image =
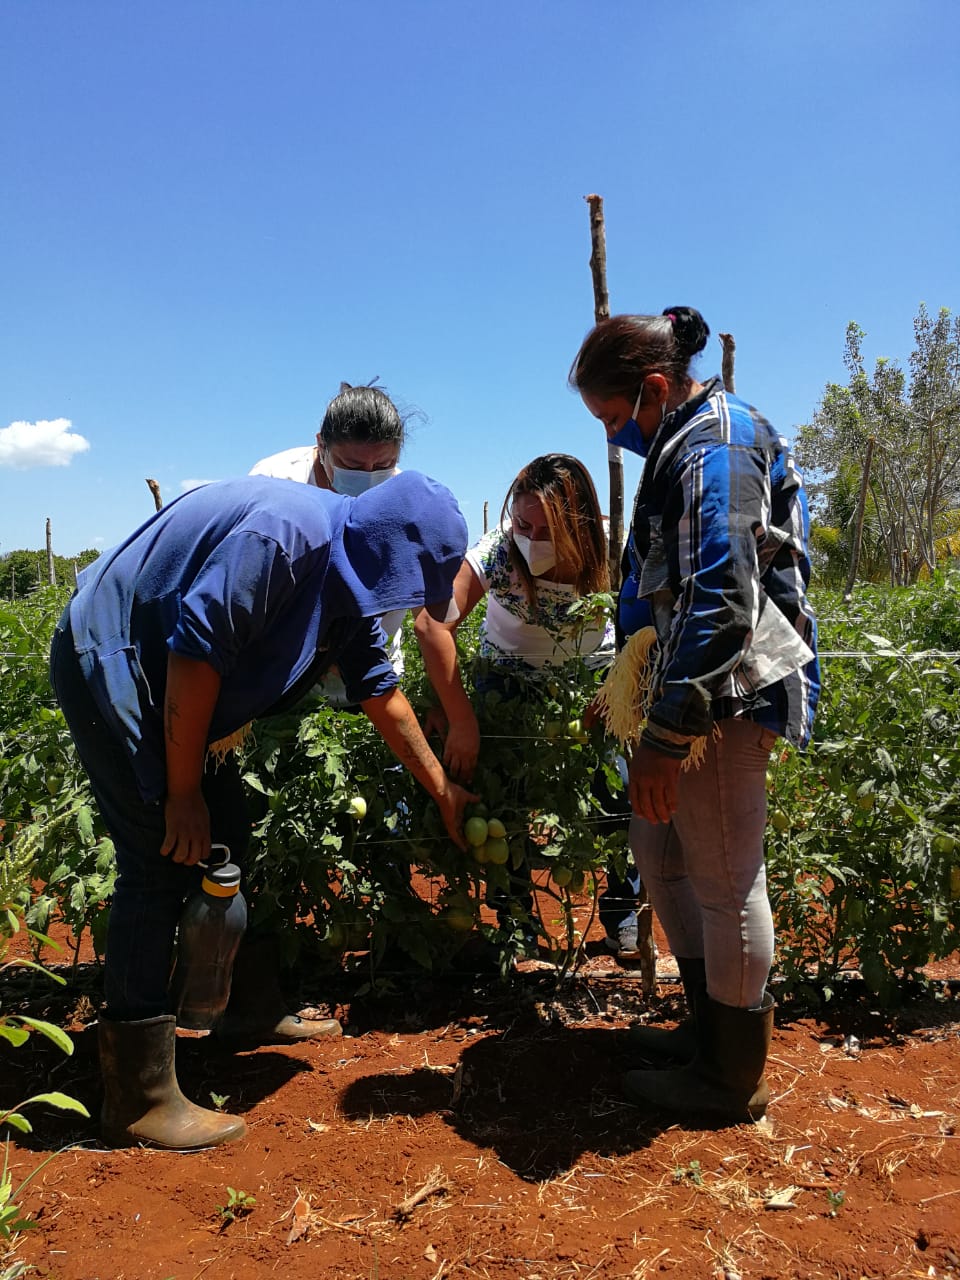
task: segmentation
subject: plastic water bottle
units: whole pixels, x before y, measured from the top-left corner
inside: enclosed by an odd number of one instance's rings
[[[211,861],[199,864],[206,868],[200,888],[187,900],[179,923],[177,952],[172,981],[174,1004],[178,1025],[187,1029],[205,1031],[212,1029],[224,1011],[229,1000],[234,959],[247,922],[247,906],[239,889],[240,868],[230,860],[230,852],[227,846],[214,844],[211,848]],[[212,857],[219,851],[221,862],[212,866]]]

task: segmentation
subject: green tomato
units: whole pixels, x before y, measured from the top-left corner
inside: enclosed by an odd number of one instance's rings
[[[568,887],[573,879],[573,869],[563,864],[560,864],[553,867],[550,873],[553,881],[559,888]]]
[[[466,933],[472,930],[474,923],[473,913],[464,908],[452,906],[443,911],[443,918],[448,927],[455,932]]]
[[[856,898],[852,898],[847,904],[847,919],[851,925],[856,926],[863,924],[866,916],[866,910],[864,902]]]
[[[492,818],[488,820],[487,829],[488,838],[501,839],[506,837],[506,830],[505,826],[501,820],[497,818]]]
[[[324,940],[331,948],[338,951],[343,950],[346,944],[346,927],[341,923],[336,921],[329,924]]]
[[[367,815],[367,802],[363,796],[357,795],[352,798],[349,803],[348,811],[352,817],[358,820],[362,820]]]
[[[467,843],[476,848],[482,845],[487,841],[488,825],[486,819],[479,816],[474,816],[467,819],[464,829],[464,833]]]
[[[785,832],[789,830],[791,825],[788,815],[782,809],[774,809],[769,816],[770,823],[773,828],[780,832]]]
[[[498,865],[505,865],[509,858],[510,854],[509,844],[505,839],[501,838],[491,839],[486,842],[486,848],[488,860],[491,864]]]
[[[485,819],[488,817],[488,806],[481,801],[476,802],[470,802],[466,807],[466,817],[477,817]]]
[[[477,863],[482,864],[486,864],[489,860],[489,855],[486,842],[478,846],[472,846],[472,854]]]
[[[932,847],[933,851],[939,854],[949,854],[953,852],[956,847],[957,841],[951,836],[945,834],[935,835],[932,841]]]
[[[589,736],[585,729],[580,719],[574,719],[569,722],[567,726],[567,734],[576,741],[582,743],[589,741]]]

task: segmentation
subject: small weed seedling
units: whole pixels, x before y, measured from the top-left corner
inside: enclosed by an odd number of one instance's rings
[[[217,1212],[221,1220],[220,1229],[223,1230],[237,1219],[251,1212],[256,1203],[256,1197],[244,1191],[228,1186],[227,1190],[228,1196],[226,1204],[217,1206]]]
[[[229,1099],[229,1095],[221,1095],[215,1092],[211,1091],[209,1095],[215,1109],[219,1112],[223,1111]]]
[[[837,1217],[839,1210],[845,1202],[845,1190],[827,1191],[827,1200],[830,1207],[829,1216],[833,1218]]]
[[[681,1183],[687,1181],[691,1182],[696,1186],[703,1186],[703,1179],[701,1167],[699,1160],[694,1159],[690,1161],[688,1165],[684,1166],[677,1166],[674,1170],[674,1183]]]

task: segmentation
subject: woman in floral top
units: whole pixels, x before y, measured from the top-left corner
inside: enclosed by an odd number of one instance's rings
[[[453,586],[460,619],[456,624],[437,624],[421,614],[414,623],[428,675],[447,715],[443,760],[452,775],[467,782],[473,775],[481,739],[476,714],[464,689],[457,659],[455,630],[485,595],[489,597],[480,637],[477,689],[482,693],[496,688],[507,696],[521,695],[550,679],[559,665],[579,656],[590,669],[599,670],[612,661],[615,641],[612,624],[597,627],[569,615],[570,606],[585,596],[608,589],[607,544],[595,488],[586,467],[574,457],[556,453],[538,457],[524,467],[511,484],[502,508],[500,525],[468,551]],[[636,897],[640,886],[632,869],[624,882],[609,872],[606,893],[601,896],[600,913],[611,948],[622,953],[636,952]]]

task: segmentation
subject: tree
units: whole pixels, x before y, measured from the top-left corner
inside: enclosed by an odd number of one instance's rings
[[[861,474],[859,466],[850,459],[841,464],[837,471],[819,486],[817,507],[823,518],[814,521],[811,531],[810,547],[814,568],[818,578],[824,585],[839,588],[844,586],[852,556]],[[888,574],[888,560],[873,496],[867,493],[858,572],[860,579],[875,583],[886,581]]]
[[[837,564],[850,537],[850,495],[857,485],[870,435],[877,441],[870,476],[864,549],[873,544],[864,564],[864,577],[876,576],[878,549],[891,584],[905,584],[934,569],[946,535],[956,526],[956,510],[960,502],[960,320],[943,307],[934,319],[922,303],[914,322],[915,345],[909,361],[909,379],[896,361],[878,358],[872,377],[866,371],[862,351],[865,333],[855,322],[847,326],[844,362],[850,378],[846,385],[828,383],[812,422],[798,429],[797,459],[812,472],[811,490],[817,522],[834,532],[832,562]],[[830,544],[830,534],[820,540]]]
[[[48,581],[47,552],[39,549],[34,550],[16,549],[0,557],[0,600],[26,597]],[[72,586],[74,575],[74,565],[79,570],[97,558],[100,553],[95,549],[86,549],[74,557],[54,556],[56,582]]]

